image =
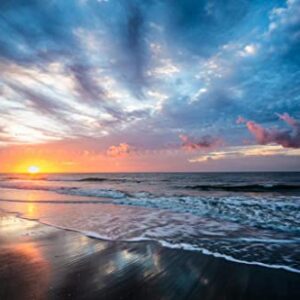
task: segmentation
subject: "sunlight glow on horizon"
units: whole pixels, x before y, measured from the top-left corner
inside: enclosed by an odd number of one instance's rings
[[[299,36],[300,28],[300,0],[254,1],[229,1],[206,0],[199,2],[193,0],[175,1],[123,1],[105,0],[47,1],[16,1],[0,1],[1,12],[6,18],[0,18],[1,43],[0,49],[0,173],[18,173],[36,179],[50,173],[145,172],[190,172],[239,170],[244,171],[300,171],[300,108],[299,104],[300,82]],[[39,167],[39,171],[28,171],[31,166]]]
[[[28,173],[32,174],[36,174],[40,172],[40,167],[32,165],[33,166],[28,167],[27,172],[28,170]]]

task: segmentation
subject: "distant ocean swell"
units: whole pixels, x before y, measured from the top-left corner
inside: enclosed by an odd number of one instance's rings
[[[299,192],[300,194],[300,184],[284,184],[280,183],[260,184],[220,184],[217,183],[213,184],[198,184],[178,186],[173,187],[182,189],[200,191],[218,191],[231,192],[254,193],[269,193],[276,192],[280,193]],[[69,178],[41,177],[33,177],[29,180],[44,182],[42,181],[57,182],[99,183],[109,182],[116,183],[145,183],[148,181],[144,179],[142,180],[122,178],[88,177],[81,178],[77,179],[73,178]],[[23,180],[23,176],[11,176],[7,177],[1,177],[0,182],[11,182],[16,181]],[[167,182],[170,180],[163,180],[163,182]],[[28,176],[24,176],[27,180],[28,180]]]
[[[289,192],[293,192],[297,191],[300,192],[300,185],[278,184],[271,184],[269,185],[265,184],[261,184],[239,185],[221,185],[215,184],[217,185],[195,185],[185,186],[184,188],[188,189],[204,191],[218,191],[239,192]]]
[[[139,183],[143,181],[139,180],[130,179],[122,178],[115,178],[87,177],[78,179],[72,178],[58,178],[52,177],[34,176],[28,179],[28,175],[19,176],[21,175],[17,176],[13,176],[5,177],[0,178],[0,181],[17,181],[27,179],[25,180],[34,181],[39,181],[60,182],[89,182],[93,183],[102,182],[128,182]]]

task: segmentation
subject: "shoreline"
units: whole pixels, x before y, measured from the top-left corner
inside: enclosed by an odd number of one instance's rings
[[[300,299],[300,278],[298,274],[279,269],[271,269],[258,266],[236,263],[197,252],[163,247],[154,241],[125,242],[100,240],[71,230],[65,230],[42,224],[34,220],[30,220],[10,214],[0,212],[0,299],[7,299],[149,299],[229,299]]]
[[[261,262],[253,261],[247,261],[236,258],[222,253],[214,252],[204,248],[199,248],[199,247],[184,243],[178,244],[172,244],[162,240],[146,239],[137,239],[133,240],[118,240],[119,243],[154,243],[161,247],[169,249],[173,249],[181,251],[189,251],[199,253],[200,255],[211,256],[216,259],[221,259],[230,262],[272,269],[279,270],[300,274],[300,270],[298,269],[283,265],[269,264]],[[0,217],[2,212],[4,214],[10,215],[24,220],[37,222],[42,225],[52,227],[56,229],[77,233],[89,238],[104,242],[117,242],[115,241],[105,237],[93,232],[86,231],[82,231],[75,229],[61,226],[45,222],[39,219],[29,218],[25,216],[18,212],[9,212],[4,210],[0,208]],[[32,201],[35,203],[37,201]],[[48,203],[44,201],[42,202]],[[28,203],[28,201],[25,202]],[[50,202],[53,203],[53,201]]]

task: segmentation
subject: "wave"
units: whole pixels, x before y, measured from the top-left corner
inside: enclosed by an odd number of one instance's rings
[[[176,244],[169,243],[164,241],[159,241],[162,246],[173,249],[182,249],[188,251],[199,251],[206,255],[214,256],[216,258],[222,258],[228,261],[244,264],[250,265],[254,265],[264,267],[275,269],[283,269],[283,270],[295,273],[300,273],[300,269],[281,264],[262,263],[262,262],[257,261],[253,260],[249,261],[235,258],[235,257],[214,251],[209,250],[205,248],[195,246],[191,244],[182,243]]]
[[[118,190],[106,189],[91,189],[75,188],[67,189],[63,188],[65,189],[59,191],[59,193],[73,195],[91,197],[99,197],[116,199],[120,199],[128,196],[130,195],[126,193]]]
[[[99,182],[108,181],[108,179],[106,178],[90,177],[86,177],[88,178],[84,178],[76,180],[76,181],[81,182]]]
[[[132,179],[120,178],[108,178],[90,177],[86,177],[88,178],[83,178],[75,180],[75,181],[80,182],[125,182],[140,183],[143,181],[139,180]]]
[[[116,199],[123,198],[128,196],[130,195],[126,193],[118,190],[110,189],[89,188],[69,187],[61,187],[43,186],[35,185],[35,186],[23,184],[8,184],[4,185],[2,184],[1,183],[0,188],[14,189],[21,190],[43,191],[50,192],[54,192],[60,194],[75,196],[92,197],[109,198]]]
[[[245,185],[188,185],[183,188],[188,189],[204,191],[218,191],[239,192],[300,192],[300,185],[280,184],[247,184]]]
[[[200,252],[205,255],[212,256],[219,259],[224,259],[227,261],[243,264],[257,266],[274,269],[284,270],[289,272],[298,273],[300,274],[300,269],[292,266],[282,264],[264,263],[259,261],[253,260],[240,259],[230,255],[219,252],[215,250],[210,250],[204,247],[200,247],[194,244],[190,243],[184,243],[182,242],[178,243],[174,243],[159,239],[140,237],[139,238],[135,238],[120,240],[117,241],[122,242],[156,242],[163,247],[171,249],[183,250],[187,251]],[[110,241],[114,240],[106,236],[102,235],[95,232],[78,230],[74,228],[68,228],[53,226],[61,229],[74,231],[82,234],[88,237],[106,241]],[[52,226],[54,225],[48,224],[46,224]]]
[[[118,182],[123,183],[127,182],[136,183],[140,183],[143,181],[141,180],[133,179],[119,178],[115,178],[95,177],[73,178],[65,178],[45,177],[36,176],[32,177],[28,177],[28,175],[23,175],[25,176],[12,176],[4,177],[0,178],[0,181],[4,182],[15,181],[34,181],[65,182],[89,182],[93,183],[102,182]]]
[[[109,201],[114,204],[125,206],[131,206],[171,211],[177,213],[188,213],[196,216],[213,218],[259,228],[287,232],[293,232],[300,233],[300,198],[296,196],[290,196],[278,195],[274,198],[273,196],[252,195],[251,196],[242,195],[220,196],[186,196],[174,195],[172,196],[156,195],[146,192],[129,193],[116,189],[92,188],[88,187],[36,186],[21,184],[1,184],[0,187],[17,189],[22,190],[33,190],[54,192],[60,194],[87,198],[85,203],[103,203],[103,201]],[[70,197],[70,200],[78,201],[75,197]]]
[[[214,197],[173,196],[165,196],[159,197],[151,195],[147,193],[135,193],[132,197],[113,199],[114,204],[133,206],[144,207],[171,211],[179,213],[188,213],[196,216],[214,218],[218,220],[228,221],[259,228],[279,231],[300,233],[300,198],[295,196],[283,197],[275,199],[267,197],[252,197],[250,198],[246,196]]]
[[[138,235],[130,238],[121,238],[116,241],[123,243],[150,242],[148,241],[155,242],[166,248],[188,251],[199,252],[205,255],[212,256],[218,259],[224,259],[233,262],[242,264],[253,265],[267,268],[278,269],[296,273],[300,273],[300,268],[299,264],[292,263],[289,257],[280,254],[281,252],[279,251],[280,256],[272,259],[268,259],[272,256],[272,250],[266,246],[264,254],[257,257],[255,250],[251,243],[243,244],[235,244],[235,239],[231,240],[232,244],[226,249],[222,247],[218,248],[219,242],[211,241],[215,246],[211,248],[210,244],[203,243],[197,244],[192,242],[174,241],[170,240],[167,238],[162,239],[161,237],[157,236],[148,237],[143,235]],[[91,238],[107,241],[115,241],[117,240],[104,230],[97,231],[85,230],[75,225],[78,223],[70,223],[67,227],[65,224],[61,224],[52,219],[51,220],[42,218],[31,218],[22,213],[16,212],[10,212],[20,218],[37,222],[60,229],[70,231],[77,232]],[[297,241],[295,245],[296,254],[297,256]],[[278,245],[280,248],[280,243],[274,248],[278,250]],[[258,249],[262,251],[261,244]],[[282,248],[282,250],[287,250],[287,248]],[[282,246],[285,247],[285,242]],[[276,244],[277,240],[274,241]]]
[[[48,179],[50,178],[45,177],[42,177],[38,176],[40,177],[34,176],[30,177],[27,175],[25,176],[12,176],[4,177],[0,177],[0,181],[4,182],[7,181],[17,181],[22,180],[39,181],[52,181]]]

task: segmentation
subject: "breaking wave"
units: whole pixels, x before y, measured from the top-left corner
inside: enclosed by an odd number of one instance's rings
[[[189,185],[184,187],[184,188],[193,190],[208,191],[218,191],[239,192],[292,192],[300,192],[300,185],[278,184],[274,184],[266,185],[268,184],[260,185],[262,184],[240,185],[219,185],[215,184],[217,185]]]

